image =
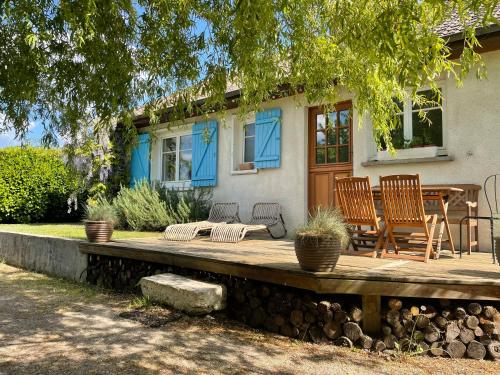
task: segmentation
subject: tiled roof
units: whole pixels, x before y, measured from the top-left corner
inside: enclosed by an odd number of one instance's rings
[[[440,25],[437,29],[438,33],[442,36],[449,36],[461,33],[463,31],[463,27],[456,12],[453,12],[447,20]],[[496,19],[500,21],[500,4],[494,9],[493,15]],[[477,14],[470,13],[470,17],[469,24],[472,24],[478,20]]]

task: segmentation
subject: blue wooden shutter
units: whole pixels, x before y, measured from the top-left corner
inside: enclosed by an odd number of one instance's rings
[[[133,187],[136,181],[145,179],[149,182],[150,174],[150,160],[149,156],[150,152],[150,136],[148,133],[138,134],[138,143],[132,150],[130,166],[130,186]]]
[[[214,119],[208,121],[196,123],[192,128],[192,177],[191,186],[215,186],[217,182],[217,152],[218,130],[217,123]]]
[[[259,112],[257,111],[255,125],[255,167],[260,169],[265,168],[279,168],[281,159],[281,109],[277,108]]]

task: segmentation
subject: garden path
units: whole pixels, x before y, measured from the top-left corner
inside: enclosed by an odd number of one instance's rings
[[[184,316],[158,328],[151,328],[138,322],[122,318],[118,315],[129,309],[131,296],[112,295],[84,286],[17,269],[0,263],[0,374],[110,374],[237,373],[323,374],[431,374],[500,373],[500,364],[486,361],[454,360],[403,357],[389,361],[376,355],[326,345],[318,346],[258,332],[229,321],[222,316],[193,318]],[[167,309],[152,308],[152,314],[169,314]]]

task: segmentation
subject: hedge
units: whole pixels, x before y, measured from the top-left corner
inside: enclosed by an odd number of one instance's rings
[[[77,190],[78,184],[77,179],[63,161],[61,151],[31,147],[8,147],[0,150],[0,223],[29,223],[43,221],[70,221],[78,217],[82,213],[73,211],[69,215],[67,201],[71,194]]]

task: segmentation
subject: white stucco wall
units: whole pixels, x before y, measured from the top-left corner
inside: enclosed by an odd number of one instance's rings
[[[240,139],[237,134],[233,136],[233,127],[241,128],[243,121],[234,111],[229,111],[224,119],[213,116],[219,121],[218,154],[218,178],[217,185],[213,191],[214,201],[225,202],[235,201],[240,203],[240,214],[242,221],[250,220],[252,205],[257,202],[277,202],[282,205],[284,218],[287,228],[292,229],[303,223],[307,213],[307,198],[306,194],[307,182],[306,175],[307,151],[307,108],[295,98],[284,98],[267,103],[262,108],[282,108],[282,126],[281,139],[282,143],[281,164],[280,168],[258,170],[257,173],[238,174],[233,172],[239,161],[237,157],[241,154]],[[157,141],[152,146],[151,180],[160,180],[160,173],[161,142]],[[192,124],[201,119],[193,118],[188,123],[170,131],[160,130],[156,132],[158,139],[174,134],[180,134],[188,132]],[[247,120],[251,121],[252,115]]]
[[[500,173],[500,51],[494,51],[482,55],[488,71],[488,80],[477,80],[473,73],[464,82],[463,87],[457,88],[453,79],[448,79],[441,82],[443,89],[443,140],[449,155],[454,157],[453,161],[427,163],[400,164],[363,167],[361,163],[367,160],[373,150],[370,127],[367,121],[363,128],[354,133],[354,175],[363,176],[369,175],[373,184],[378,184],[378,176],[403,173],[419,173],[423,182],[428,184],[469,183],[482,185],[486,177],[495,173]],[[481,222],[480,227],[481,249],[489,249],[489,226],[488,222]],[[480,214],[489,214],[483,191],[479,194]],[[458,226],[452,226],[456,232]]]
[[[457,88],[453,79],[445,79],[440,82],[444,94],[443,111],[443,141],[449,155],[454,157],[454,161],[423,163],[382,165],[363,167],[361,163],[367,161],[375,151],[369,121],[365,120],[362,129],[357,129],[357,113],[354,113],[353,148],[353,164],[354,176],[370,176],[373,184],[378,184],[378,176],[402,173],[420,173],[423,183],[473,183],[481,185],[487,176],[494,173],[500,173],[500,50],[482,55],[488,70],[488,80],[478,81],[473,74],[465,80],[462,88]],[[235,141],[233,127],[241,127],[241,120],[230,110],[224,120],[216,117],[219,123],[218,183],[214,190],[215,201],[235,201],[240,203],[240,211],[243,220],[249,220],[252,204],[259,201],[278,202],[283,206],[285,220],[288,228],[292,230],[303,222],[307,215],[307,133],[308,107],[295,98],[286,98],[267,103],[263,108],[273,108],[278,107],[282,109],[282,155],[281,168],[262,170],[249,174],[232,174],[238,162],[232,155],[240,155],[239,138]],[[158,141],[152,148],[152,179],[160,179],[160,151],[161,145]],[[481,230],[482,248],[487,248],[489,241],[489,233],[485,223]],[[189,133],[191,124],[199,119],[193,118],[190,123],[173,132]],[[483,193],[480,193],[480,213],[485,213],[486,207]],[[172,133],[172,131],[157,131],[158,139]],[[350,99],[348,95],[342,95],[342,100]],[[239,143],[235,148],[233,142]]]

